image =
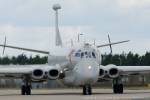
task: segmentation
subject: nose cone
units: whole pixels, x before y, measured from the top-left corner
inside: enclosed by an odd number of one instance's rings
[[[96,59],[82,59],[77,65],[77,70],[78,78],[82,85],[83,84],[92,84],[96,82],[97,82],[98,78],[99,68],[98,63],[94,60]]]

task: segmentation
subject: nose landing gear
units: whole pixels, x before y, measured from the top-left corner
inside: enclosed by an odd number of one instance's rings
[[[91,95],[92,94],[92,90],[91,85],[84,85],[83,88],[83,95]]]

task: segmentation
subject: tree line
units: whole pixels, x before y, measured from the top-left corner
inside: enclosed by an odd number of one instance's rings
[[[25,54],[21,54],[16,57],[15,56],[11,57],[6,56],[4,57],[0,57],[0,65],[7,65],[11,64],[18,65],[22,65],[37,64],[43,64],[47,63],[47,56],[41,57],[38,55],[34,56],[36,57],[29,56],[31,57],[27,57]]]
[[[126,66],[150,66],[150,52],[147,52],[143,55],[135,54],[131,52],[127,53],[117,54],[110,55],[112,54],[102,54],[102,65],[115,64],[115,65]],[[22,65],[37,64],[46,64],[48,62],[48,58],[47,56],[41,57],[38,55],[34,56],[36,57],[29,56],[31,57],[28,57],[24,54],[20,54],[22,55],[18,55],[16,58],[15,56],[11,57],[6,56],[4,57],[0,57],[0,65],[8,65],[10,64],[19,65],[17,64]]]
[[[145,54],[140,56],[139,54],[134,54],[131,52],[127,53],[129,54],[124,53],[120,54],[113,54],[115,55],[107,54],[103,54],[102,57],[102,65],[114,64],[120,66],[118,65],[123,66],[150,66],[150,52],[146,52]]]

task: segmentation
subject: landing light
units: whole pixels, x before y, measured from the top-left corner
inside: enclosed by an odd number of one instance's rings
[[[89,66],[88,69],[91,69],[91,66]]]
[[[61,73],[63,73],[62,69],[60,72]]]

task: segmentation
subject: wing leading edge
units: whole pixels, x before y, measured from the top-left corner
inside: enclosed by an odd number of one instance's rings
[[[11,77],[12,79],[12,77],[17,78],[15,77],[22,78],[22,76],[27,75],[31,76],[34,70],[39,69],[43,70],[49,66],[46,65],[6,65],[4,66],[0,66],[0,77],[4,77],[3,78],[7,77],[7,78]]]
[[[0,46],[5,48],[5,47],[14,49],[27,51],[39,53],[45,54],[49,54],[49,52],[47,51],[38,50],[26,48],[18,47],[17,46],[5,45],[0,44]]]
[[[106,47],[107,46],[119,44],[131,41],[129,40],[124,40],[126,41],[122,41],[110,43],[101,45],[97,45],[97,48]]]
[[[119,74],[124,75],[137,75],[150,73],[150,66],[116,66],[116,68],[120,71],[122,72]]]

